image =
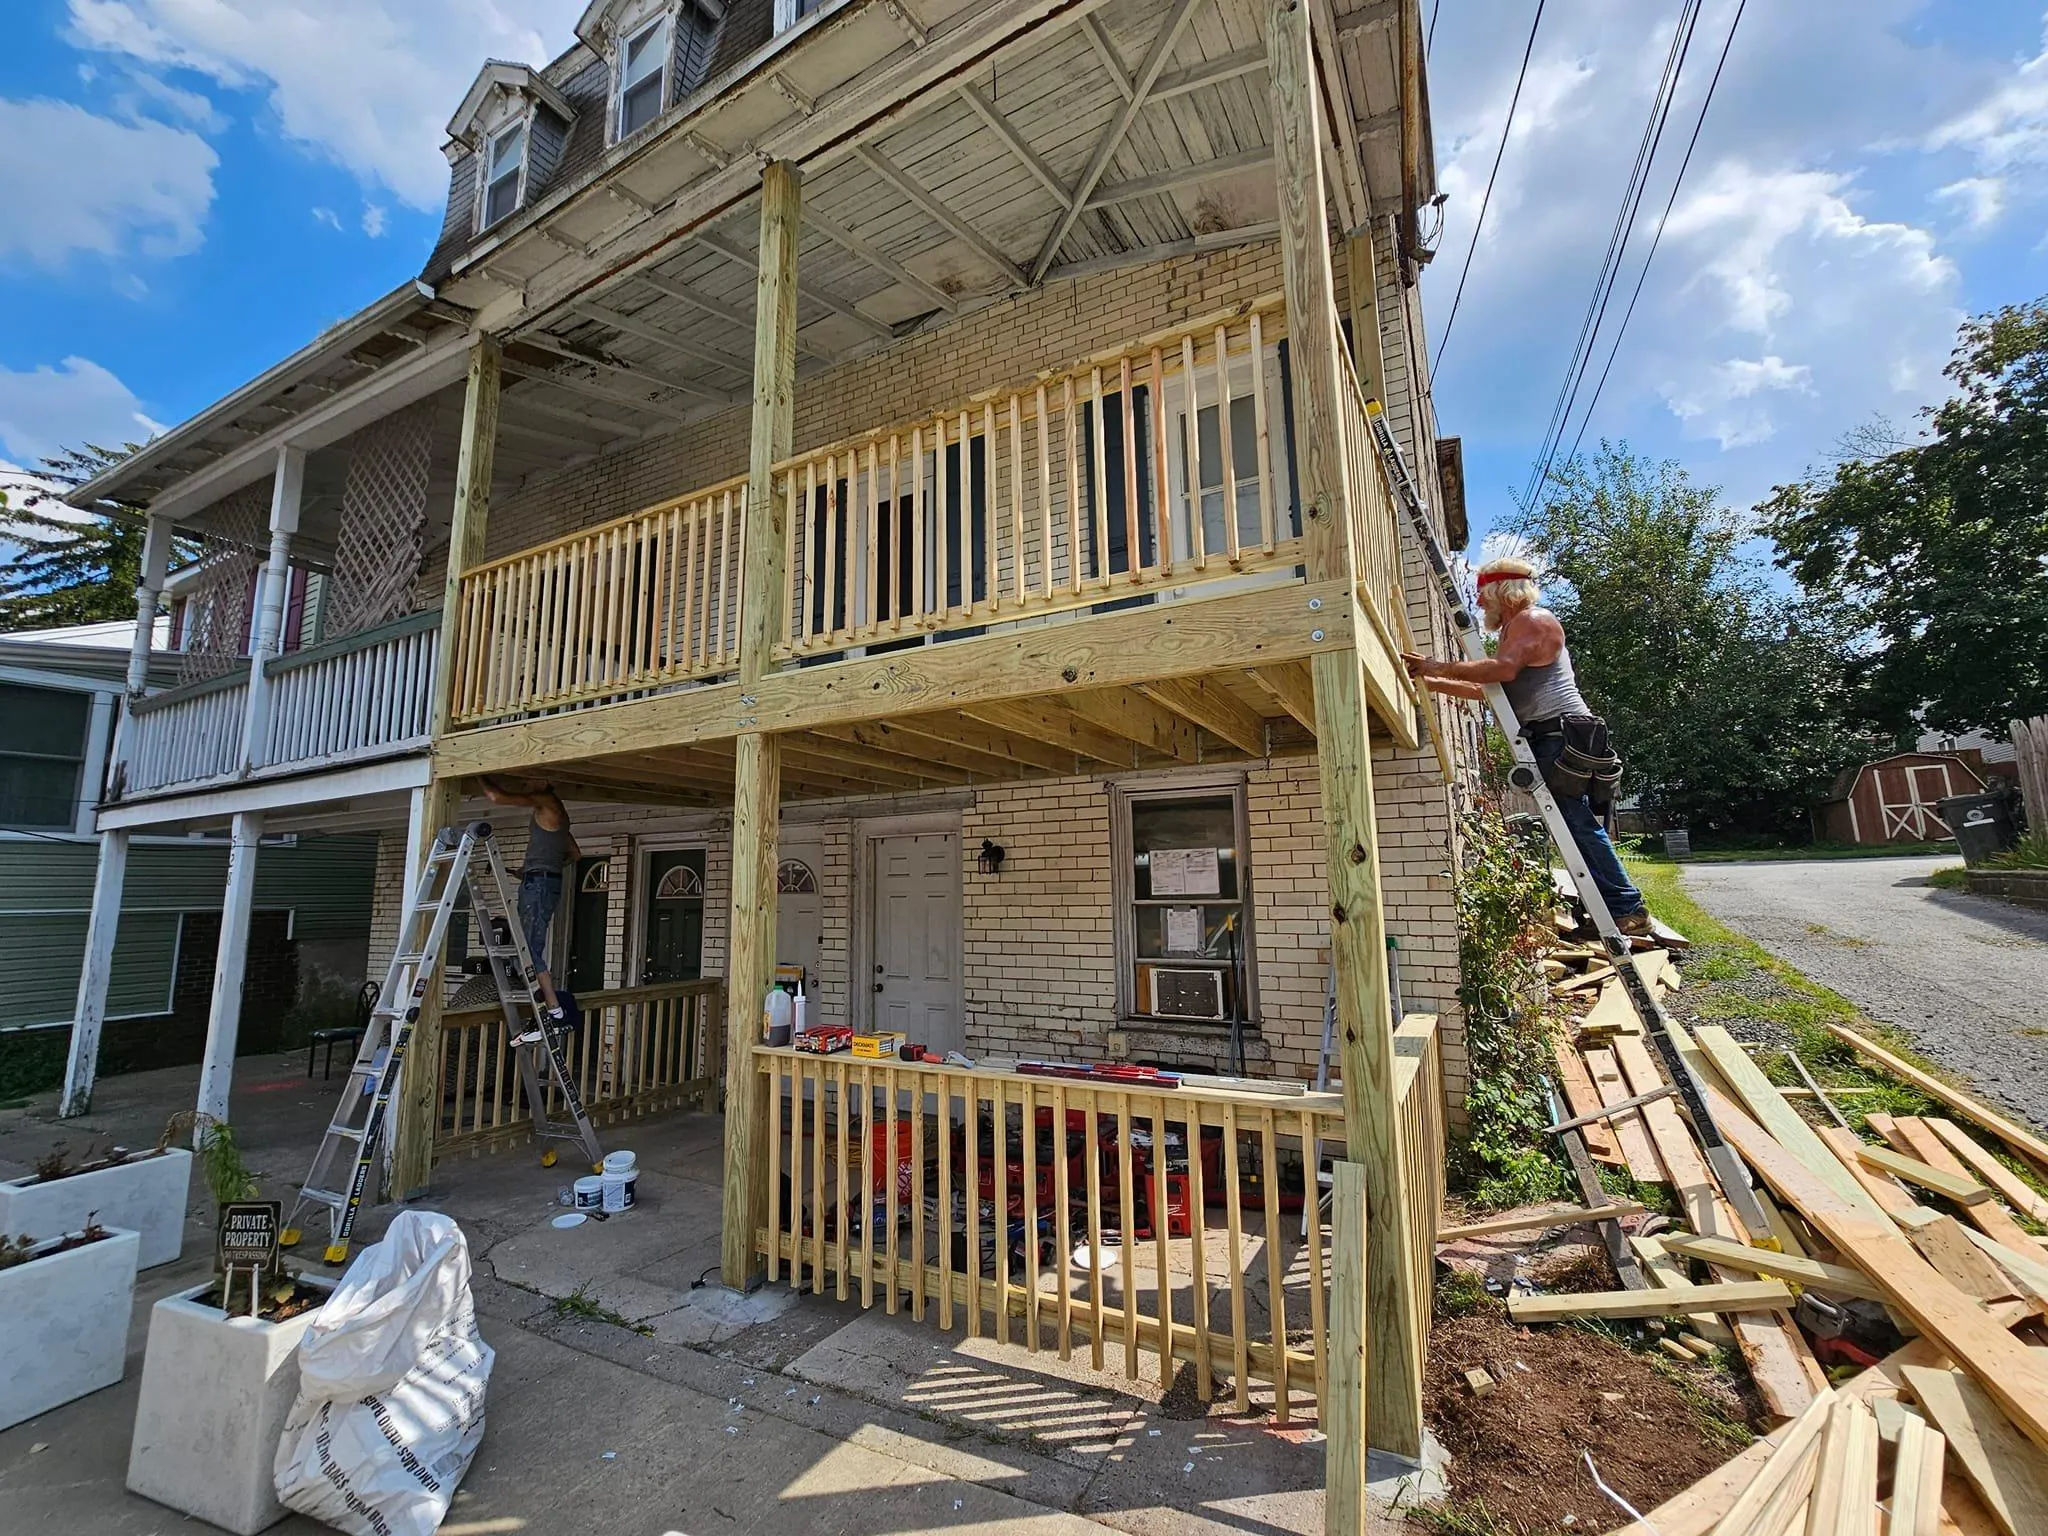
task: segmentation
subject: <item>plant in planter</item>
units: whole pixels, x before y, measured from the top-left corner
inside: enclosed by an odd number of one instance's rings
[[[273,1461],[287,1415],[298,1390],[298,1342],[331,1289],[332,1282],[280,1272],[267,1278],[258,1315],[248,1316],[246,1279],[229,1288],[223,1275],[157,1302],[152,1313],[127,1480],[129,1490],[243,1536],[265,1529],[287,1513],[273,1493]],[[200,1169],[217,1208],[255,1196],[260,1178],[247,1167],[231,1126],[208,1117],[184,1116],[183,1125],[197,1128]],[[220,1302],[229,1295],[236,1305],[225,1311]]]
[[[168,1128],[156,1148],[137,1153],[117,1146],[96,1154],[91,1148],[75,1165],[70,1159],[68,1145],[60,1142],[32,1165],[35,1172],[25,1178],[0,1182],[0,1231],[46,1238],[80,1230],[89,1211],[109,1227],[132,1229],[139,1234],[139,1267],[145,1269],[173,1261],[182,1253],[192,1153],[170,1144],[174,1133]]]
[[[0,1238],[0,1311],[10,1336],[36,1340],[35,1349],[9,1351],[8,1369],[0,1374],[0,1431],[122,1379],[137,1260],[138,1235],[131,1230],[104,1227],[89,1214],[74,1232],[39,1238],[24,1234]]]

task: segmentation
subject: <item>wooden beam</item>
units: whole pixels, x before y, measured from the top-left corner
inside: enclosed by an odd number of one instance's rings
[[[644,364],[633,364],[579,350],[544,332],[534,331],[517,338],[517,344],[548,352],[566,361],[587,366],[607,374],[617,374],[623,379],[696,396],[715,403],[731,403],[733,395],[705,384],[677,378]],[[626,395],[618,398],[630,401],[636,397]]]
[[[1028,698],[999,703],[977,704],[962,709],[964,717],[1124,770],[1137,766],[1137,753],[1130,740],[1096,728],[1060,705]]]
[[[853,304],[811,283],[802,283],[799,287],[799,297],[811,300],[832,313],[852,322],[877,339],[891,339],[895,333],[888,325],[863,313]],[[693,237],[696,242],[736,263],[752,269],[756,262],[747,252],[707,228],[695,232]]]
[[[766,1186],[767,1078],[754,1070],[753,1050],[760,1037],[757,1010],[773,979],[776,951],[781,742],[773,735],[748,734],[736,748],[729,936],[726,1147],[721,1266],[726,1285],[743,1290],[759,1271],[754,1232],[765,1221],[773,1194]],[[802,209],[797,167],[779,160],[763,169],[754,374],[743,545],[750,553],[742,571],[738,682],[742,689],[759,686],[784,626],[786,585],[783,500],[774,494],[773,466],[791,453],[793,439],[798,247]]]
[[[754,318],[745,311],[713,299],[662,273],[649,270],[636,274],[637,280],[665,296],[751,334]],[[799,332],[797,347],[800,353],[828,363],[843,361],[843,355],[805,342]],[[871,331],[886,335],[889,330],[877,322],[868,322]]]
[[[1124,81],[1119,70],[1111,66],[1111,72],[1129,92],[1122,110],[1100,137],[1088,167],[1069,202],[1043,244],[1029,276],[1033,284],[1040,282],[1055,260],[1062,244],[1079,218],[1161,73],[1166,60],[1202,0],[1179,0],[1160,29],[1135,81]],[[1092,16],[1084,19],[1083,26],[1092,25]]]
[[[1247,669],[1246,673],[1276,701],[1287,714],[1313,734],[1315,727],[1313,680],[1307,666],[1300,663],[1278,663],[1272,666]]]
[[[1073,693],[1065,699],[1066,707],[1083,720],[1134,743],[1149,751],[1191,763],[1201,760],[1196,729],[1173,712],[1130,687]]]
[[[1331,1265],[1328,1353],[1328,1401],[1322,1408],[1326,1431],[1326,1536],[1367,1536],[1368,1514],[1365,1487],[1369,1426],[1362,1416],[1367,1396],[1367,1341],[1374,1330],[1368,1323],[1366,1181],[1360,1164],[1340,1158],[1332,1166]]]
[[[1185,69],[1162,74],[1151,89],[1150,100],[1155,103],[1244,76],[1265,71],[1268,65],[1265,49],[1255,48],[1241,51]]]
[[[960,306],[955,298],[912,272],[871,242],[851,229],[817,212],[807,214],[807,226],[899,284],[908,288],[948,315],[957,315]]]
[[[1994,1135],[2041,1168],[2048,1171],[2048,1142],[1858,1033],[1839,1025],[1827,1024],[1827,1031],[1902,1081],[1911,1085]]]
[[[943,750],[957,750],[1015,770],[1028,767],[1066,776],[1081,771],[1079,758],[1071,750],[1053,747],[986,726],[957,714],[919,714],[869,722],[857,728],[882,728],[937,745]]]
[[[907,760],[935,762],[963,771],[977,778],[1013,779],[1019,776],[1020,765],[1011,757],[977,751],[929,733],[905,730],[900,722],[880,721],[857,724],[819,726],[809,734],[820,740],[846,742],[900,755]],[[1062,766],[1071,768],[1071,761]]]
[[[1982,1190],[1981,1198],[1962,1199],[1951,1195],[1962,1208],[1963,1219],[1993,1239],[2025,1250],[2035,1248],[2035,1241],[1994,1196],[1991,1190],[1977,1181],[1944,1140],[1934,1132],[1927,1123],[1915,1117],[1892,1117],[1871,1115],[1868,1121],[1893,1147],[1908,1154],[1962,1186]]]
[[[1670,1287],[1651,1290],[1543,1295],[1509,1296],[1508,1305],[1510,1320],[1520,1323],[1555,1321],[1574,1317],[1643,1318],[1752,1310],[1763,1308],[1790,1311],[1796,1303],[1790,1288],[1774,1280]]]
[[[1715,1237],[1667,1233],[1661,1238],[1667,1250],[1720,1266],[1799,1283],[1838,1295],[1883,1301],[1886,1293],[1857,1269],[1794,1256]]]
[[[1959,1126],[1948,1120],[1929,1118],[1922,1122],[1948,1146],[1950,1150],[1999,1193],[2021,1215],[2048,1225],[2048,1201]]]
[[[1272,149],[1265,147],[1173,168],[1117,183],[1105,184],[1089,197],[1085,207],[1092,211],[1251,170],[1263,169],[1272,162]]]
[[[1174,678],[1151,681],[1140,685],[1140,691],[1160,705],[1189,720],[1251,757],[1265,757],[1267,746],[1265,719],[1213,681],[1200,678]]]
[[[828,733],[804,733],[792,736],[785,745],[785,762],[793,761],[799,753],[807,760],[841,763],[910,777],[923,785],[956,786],[972,782],[977,773],[943,762],[929,753],[919,753],[900,741],[889,747],[874,747],[851,735]]]
[[[1614,1202],[1595,1207],[1558,1206],[1531,1212],[1525,1212],[1439,1229],[1435,1239],[1440,1243],[1500,1234],[1545,1229],[1644,1214],[1648,1208],[1635,1202]]]
[[[1954,1177],[1917,1159],[1886,1147],[1864,1144],[1858,1148],[1858,1156],[1865,1164],[1963,1205],[1969,1205],[1992,1198],[1991,1190],[1971,1179]]]
[[[635,337],[666,351],[746,375],[749,365],[736,355],[674,333],[601,304],[592,302],[580,305],[571,313],[576,317],[594,321],[623,335]]]
[[[963,81],[955,91],[998,137],[1016,160],[1063,206],[1071,200],[1072,192],[1036,151],[1022,138],[977,85]]]
[[[1130,102],[1136,94],[1128,73],[1110,40],[1093,14],[1089,13],[1082,16],[1078,26],[1103,65],[1104,71],[1126,102]]]
[[[502,370],[509,377],[534,381],[574,394],[645,413],[676,424],[689,420],[688,410],[671,402],[654,402],[627,392],[610,389],[596,382],[526,364],[518,364],[508,361]]]
[[[1416,1271],[1408,1160],[1395,1076],[1366,684],[1357,647],[1368,628],[1358,616],[1344,508],[1348,482],[1340,440],[1341,361],[1336,354],[1334,282],[1327,243],[1322,161],[1313,98],[1314,64],[1306,12],[1296,0],[1268,0],[1264,12],[1281,213],[1283,266],[1295,384],[1295,456],[1304,511],[1304,556],[1310,584],[1337,581],[1344,595],[1315,609],[1318,633],[1345,632],[1345,648],[1315,655],[1312,662],[1337,1014],[1348,1156],[1363,1165],[1366,1188],[1366,1289],[1371,1320],[1365,1422],[1374,1445],[1410,1458],[1421,1455],[1423,1338],[1414,1323],[1430,1274]]]
[[[855,148],[855,156],[871,170],[895,186],[930,219],[967,246],[1019,290],[1028,285],[1025,273],[994,242],[915,180],[909,173],[871,145],[861,144]]]

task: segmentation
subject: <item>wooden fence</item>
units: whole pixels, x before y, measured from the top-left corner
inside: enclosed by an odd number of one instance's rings
[[[581,996],[582,1018],[567,1044],[565,1063],[592,1120],[603,1125],[686,1104],[715,1109],[722,1086],[725,1029],[723,981],[713,979],[596,991]],[[483,1147],[527,1137],[530,1117],[502,1017],[495,1008],[445,1011],[436,1047],[443,1102],[435,1148]]]
[[[2027,720],[2016,719],[2011,722],[2010,735],[2015,749],[2021,787],[2030,830],[2037,834],[2048,834],[2048,714]]]
[[[1110,1087],[1076,1080],[759,1049],[755,1068],[768,1077],[770,1226],[755,1232],[771,1281],[951,1327],[1066,1358],[1085,1347],[1092,1366],[1137,1378],[1146,1359],[1169,1381],[1177,1361],[1192,1363],[1199,1397],[1212,1401],[1224,1376],[1238,1411],[1248,1411],[1254,1382],[1267,1389],[1280,1424],[1325,1398],[1330,1249],[1315,1163],[1343,1139],[1341,1095]],[[1414,1326],[1424,1329],[1443,1177],[1441,1082],[1434,1017],[1415,1016],[1397,1035],[1419,1292],[1424,1299]]]

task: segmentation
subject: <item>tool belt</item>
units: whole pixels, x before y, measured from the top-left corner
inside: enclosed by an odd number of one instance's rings
[[[1586,796],[1594,810],[1603,812],[1614,799],[1624,765],[1611,746],[1607,725],[1601,717],[1574,713],[1525,726],[1524,735],[1533,744],[1539,737],[1562,736],[1563,744],[1558,756],[1544,767],[1544,780],[1555,796],[1567,797]]]

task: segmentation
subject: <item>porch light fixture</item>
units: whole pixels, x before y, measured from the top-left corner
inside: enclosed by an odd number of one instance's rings
[[[977,868],[981,874],[993,876],[999,874],[1003,862],[1006,856],[1006,848],[984,837],[977,858]]]

